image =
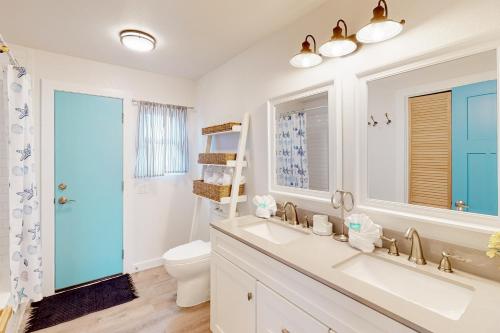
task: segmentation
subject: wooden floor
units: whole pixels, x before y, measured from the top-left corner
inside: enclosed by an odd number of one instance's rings
[[[139,296],[136,300],[101,311],[55,326],[36,332],[45,333],[78,333],[82,332],[89,333],[178,333],[182,332],[197,333],[209,333],[209,302],[187,309],[180,308],[175,304],[176,286],[175,280],[168,275],[163,267],[153,269],[133,274],[132,276]]]

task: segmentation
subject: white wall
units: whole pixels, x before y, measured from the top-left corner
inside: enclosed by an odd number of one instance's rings
[[[241,54],[206,75],[198,81],[196,105],[200,113],[200,126],[227,120],[241,119],[244,112],[249,111],[251,115],[248,156],[250,161],[247,177],[248,181],[247,192],[250,196],[267,193],[267,171],[266,100],[334,79],[342,79],[343,145],[343,181],[345,190],[356,190],[356,137],[354,131],[356,86],[357,80],[354,74],[418,58],[425,54],[436,53],[446,46],[453,45],[458,48],[460,43],[497,36],[500,29],[500,7],[497,0],[468,1],[464,0],[418,1],[407,0],[389,1],[390,15],[397,20],[405,18],[407,23],[403,34],[392,40],[374,45],[364,45],[356,54],[342,59],[330,60],[317,67],[305,70],[293,69],[288,62],[291,56],[298,52],[302,41],[306,34],[311,33],[320,41],[326,41],[331,34],[331,30],[337,19],[342,18],[346,20],[350,32],[354,32],[369,21],[376,0],[359,0],[355,2],[347,0],[332,0],[282,30],[271,35]],[[401,230],[412,224],[425,236],[456,242],[463,245],[483,248],[488,236],[481,234],[464,233],[458,230],[451,231],[445,227],[432,227],[417,220],[401,220],[385,214],[373,215],[376,222]],[[302,207],[333,214],[333,209],[326,205],[295,200]],[[205,238],[208,232],[208,214],[200,221],[204,226],[201,231]],[[253,211],[251,203],[243,205],[242,213]]]
[[[38,132],[40,136],[40,121],[53,121],[40,114],[40,83],[41,79],[72,84],[93,89],[121,91],[128,101],[124,106],[125,121],[124,126],[124,178],[125,183],[124,200],[124,229],[125,271],[133,271],[137,266],[141,269],[160,264],[159,258],[168,249],[188,240],[194,200],[191,194],[191,174],[183,175],[174,175],[152,180],[136,180],[133,176],[135,161],[137,113],[137,107],[130,102],[131,98],[188,106],[194,105],[195,83],[190,80],[165,76],[82,59],[13,45],[13,50],[20,63],[28,67],[34,82],[34,105]],[[196,111],[190,110],[188,120],[191,129],[196,123]],[[41,183],[43,196],[43,189],[54,185]],[[190,132],[189,139],[193,140],[194,136]],[[42,209],[53,209],[53,207],[42,207]],[[37,147],[39,159],[44,159],[40,155]],[[197,142],[189,142],[194,146]],[[44,221],[42,219],[42,234]]]

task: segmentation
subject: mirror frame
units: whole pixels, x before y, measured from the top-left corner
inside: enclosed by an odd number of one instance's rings
[[[483,233],[490,233],[500,230],[500,216],[492,216],[431,207],[421,206],[412,204],[374,199],[368,197],[367,125],[368,119],[368,83],[374,81],[423,68],[444,63],[462,58],[489,51],[496,51],[496,58],[497,62],[496,77],[499,82],[500,54],[500,41],[494,41],[435,56],[427,58],[419,57],[421,59],[404,65],[398,65],[392,68],[387,66],[366,72],[357,73],[358,85],[356,103],[356,115],[355,119],[356,143],[356,191],[357,209],[369,213],[383,213],[404,219],[417,220],[434,224],[451,226],[456,228]],[[497,115],[500,108],[500,100],[499,85],[497,85]],[[497,150],[500,150],[500,135],[497,135]],[[497,116],[497,129],[500,129],[500,116]],[[500,180],[497,186],[500,194]],[[500,172],[500,161],[497,167]],[[499,208],[500,206],[500,195],[499,196]]]
[[[337,189],[342,188],[342,125],[341,102],[341,92],[338,84],[333,81],[317,85],[271,99],[267,102],[268,146],[268,191],[272,194],[279,195],[320,202],[330,202],[331,194]],[[327,92],[328,98],[328,117],[329,121],[328,125],[329,147],[329,192],[322,191],[289,187],[277,185],[275,168],[276,164],[276,148],[275,137],[276,115],[276,105],[314,95]]]

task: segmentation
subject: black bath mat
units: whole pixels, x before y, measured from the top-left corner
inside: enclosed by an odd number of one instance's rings
[[[72,320],[85,315],[108,308],[131,301],[138,297],[131,277],[128,273],[111,279],[46,297],[40,301],[31,303],[31,313],[26,326],[25,333],[32,332]]]

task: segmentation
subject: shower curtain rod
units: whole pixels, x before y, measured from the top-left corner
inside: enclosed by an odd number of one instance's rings
[[[153,104],[164,105],[169,105],[185,107],[192,110],[194,109],[194,107],[178,105],[171,104],[165,103],[154,102],[145,100],[136,99],[132,99],[132,104],[134,104],[135,105],[140,103],[141,102],[149,103]]]
[[[2,35],[0,33],[0,53],[6,53],[12,66],[19,67],[21,67],[18,62],[16,58],[14,56],[11,50],[5,41]]]

